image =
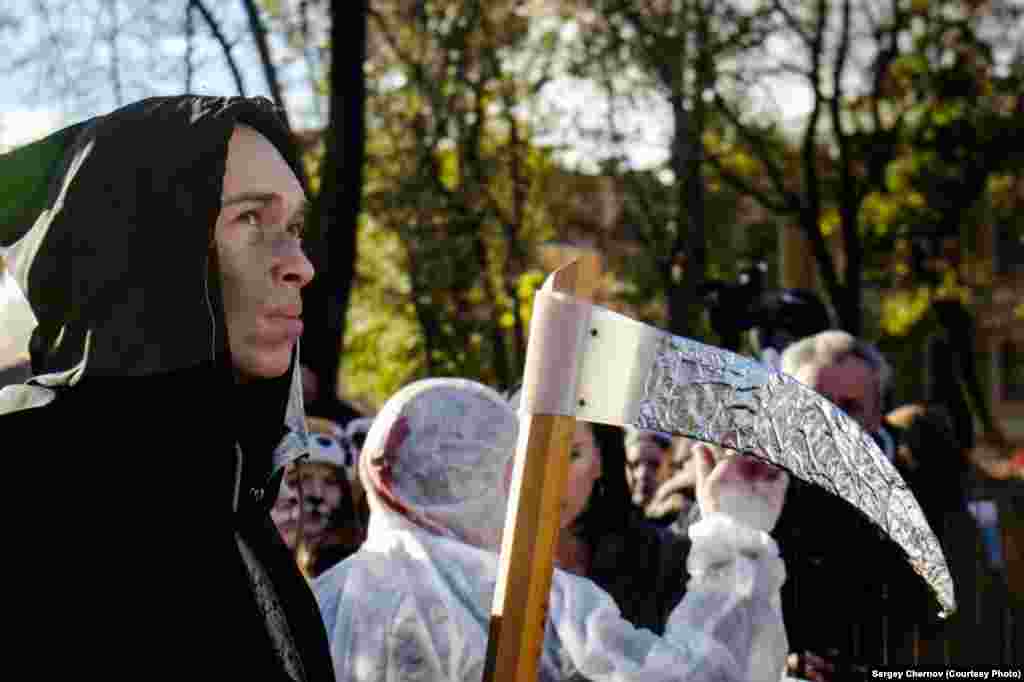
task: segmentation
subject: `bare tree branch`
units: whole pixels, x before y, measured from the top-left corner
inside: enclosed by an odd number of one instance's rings
[[[185,35],[186,41],[185,64],[185,92],[188,93],[192,91],[192,84],[194,73],[194,41],[195,37],[194,14],[194,9],[192,3],[187,3],[185,9]]]
[[[842,119],[843,77],[848,54],[850,50],[851,0],[843,0],[841,10],[841,34],[833,69],[832,85],[833,93],[829,103],[833,133],[838,143],[839,151],[840,181],[839,195],[840,205],[840,222],[846,256],[844,272],[845,304],[847,311],[860,309],[861,285],[862,247],[858,231],[858,190],[853,172],[849,138]],[[848,315],[847,323],[852,322],[852,316]],[[854,334],[860,329],[850,329]]]
[[[105,4],[109,17],[110,25],[107,34],[107,40],[110,53],[110,75],[116,102],[118,107],[123,106],[125,101],[120,69],[120,61],[118,47],[118,38],[120,30],[120,24],[118,12],[118,0],[107,0]]]
[[[793,15],[783,4],[780,0],[773,0],[773,6],[783,18],[785,22],[796,35],[809,47],[813,47],[815,41],[811,35],[808,35],[798,18]]]
[[[53,22],[53,18],[47,3],[43,0],[37,0],[36,5],[39,13],[47,27],[49,35],[49,41],[52,43],[57,55],[56,64],[50,67],[55,71],[59,69],[64,82],[66,86],[73,86],[74,81],[70,77],[67,67],[67,60],[65,55],[64,46],[60,30],[54,27]],[[37,97],[41,89],[41,83],[37,82],[36,91]],[[42,80],[43,72],[40,72],[40,81]]]
[[[219,23],[206,6],[202,0],[189,0],[189,5],[198,11],[209,28],[215,39],[221,47],[239,95],[245,97],[246,93],[244,82],[241,72],[232,53],[232,43],[228,41],[221,28]]]
[[[825,48],[824,37],[829,0],[819,0],[816,4],[816,17],[814,34],[811,43],[811,72],[810,85],[814,94],[814,104],[806,125],[801,150],[805,190],[807,199],[801,212],[800,225],[808,239],[831,300],[835,303],[844,326],[852,333],[859,331],[855,319],[860,314],[860,310],[852,311],[845,305],[846,299],[835,269],[834,261],[828,249],[820,228],[821,206],[821,190],[817,168],[817,129],[824,99],[820,87],[820,77]]]
[[[771,152],[763,138],[752,130],[751,126],[744,124],[736,113],[731,110],[719,93],[715,93],[715,100],[717,108],[729,121],[750,147],[764,167],[768,176],[775,190],[781,198],[781,202],[770,202],[780,206],[785,206],[788,211],[799,211],[801,204],[799,196],[786,188],[783,170],[773,160],[775,155]],[[763,205],[768,206],[766,202],[760,201]]]
[[[256,44],[265,78],[273,100],[280,110],[280,114],[289,130],[293,129],[288,116],[282,89],[278,77],[277,70],[270,52],[269,42],[266,27],[261,17],[259,8],[254,0],[242,0],[242,4],[246,12],[252,34]]]
[[[373,19],[385,41],[401,62],[407,64],[413,64],[417,61],[413,56],[402,49],[398,40],[391,30],[383,14],[376,10],[371,6],[368,11],[369,18]]]
[[[818,185],[817,163],[816,152],[817,131],[823,100],[820,88],[820,77],[825,47],[824,36],[828,5],[827,0],[818,0],[814,35],[811,42],[811,68],[808,78],[814,97],[814,104],[805,128],[801,150],[805,183],[808,200],[805,207],[815,216],[815,231],[817,231],[817,216],[820,216],[820,189]]]
[[[706,160],[715,170],[718,175],[741,194],[750,196],[766,209],[779,214],[799,214],[799,207],[795,207],[772,198],[769,194],[759,189],[741,176],[729,170],[717,155],[707,155]]]

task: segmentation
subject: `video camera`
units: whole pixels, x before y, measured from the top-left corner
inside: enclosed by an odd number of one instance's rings
[[[754,265],[741,271],[735,282],[720,280],[708,280],[697,290],[708,310],[712,329],[719,337],[720,345],[735,352],[741,348],[744,332],[753,332],[753,347],[762,360],[777,365],[778,356],[786,346],[799,339],[834,327],[828,308],[818,296],[810,290],[795,288],[764,288],[767,264],[757,261]]]

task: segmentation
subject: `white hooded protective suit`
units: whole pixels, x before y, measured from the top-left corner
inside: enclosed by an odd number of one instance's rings
[[[474,681],[481,680],[517,429],[517,415],[496,392],[466,380],[434,379],[407,385],[384,406],[367,437],[359,467],[372,510],[367,541],[357,553],[317,579],[314,588],[327,630],[338,681],[381,682],[393,680]],[[610,682],[678,680],[780,680],[787,651],[778,593],[786,574],[775,543],[768,534],[749,528],[722,514],[710,514],[690,529],[693,546],[687,563],[692,576],[685,598],[671,614],[663,637],[635,628],[622,618],[612,598],[589,580],[555,569],[539,677],[546,681],[585,679]]]

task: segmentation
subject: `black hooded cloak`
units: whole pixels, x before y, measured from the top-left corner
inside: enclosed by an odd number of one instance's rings
[[[272,104],[262,99],[183,96],[148,99],[71,127],[0,158],[0,245],[11,247],[11,270],[37,320],[29,341],[33,379],[0,391],[0,437],[9,475],[6,609],[15,639],[10,651],[27,666],[27,677],[47,679],[73,674],[100,679],[190,679],[333,680],[324,631],[313,597],[268,517],[283,465],[304,453],[305,438],[297,347],[290,371],[280,378],[236,386],[231,367],[213,234],[220,203],[229,138],[237,124],[250,125],[271,141],[294,170],[299,164]],[[0,310],[3,333],[30,335],[13,321]]]

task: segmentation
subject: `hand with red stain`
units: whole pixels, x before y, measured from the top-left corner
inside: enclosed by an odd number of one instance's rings
[[[696,443],[692,448],[697,467],[697,498],[702,514],[723,513],[750,527],[769,532],[773,529],[780,515],[789,481],[788,474],[779,467],[757,458],[703,443]]]

